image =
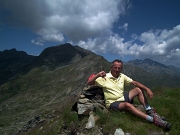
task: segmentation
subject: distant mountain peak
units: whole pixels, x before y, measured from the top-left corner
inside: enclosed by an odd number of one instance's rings
[[[148,58],[147,58],[143,60],[137,59],[128,61],[127,63],[129,64],[133,64],[142,68],[148,72],[158,75],[164,75],[164,74],[172,76],[180,76],[180,70],[178,68],[171,66],[167,66],[156,61],[152,60]]]
[[[25,67],[33,62],[36,57],[36,56],[29,55],[25,52],[23,51],[18,51],[14,48],[9,50],[5,50],[1,52],[0,53],[0,85],[4,83],[14,76],[18,73],[22,71]]]
[[[79,60],[88,55],[93,53],[84,49],[80,47],[74,46],[69,43],[64,44],[55,46],[49,47],[43,50],[43,51],[39,56],[36,61],[35,65],[40,66],[44,65],[49,66],[53,68],[57,66],[70,64],[71,63],[75,61]]]
[[[7,50],[2,51],[2,53],[0,50],[0,60],[2,60],[3,58],[3,60],[11,58],[17,58],[28,57],[32,57],[25,52],[23,51],[17,51],[14,47],[13,49]]]
[[[144,59],[145,60],[137,59],[128,61],[128,63],[132,63],[138,66],[146,65],[147,66],[154,66],[166,68],[170,68],[169,67],[156,61],[152,60],[148,58]]]

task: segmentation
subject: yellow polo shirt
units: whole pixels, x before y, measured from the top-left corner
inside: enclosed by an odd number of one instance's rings
[[[133,80],[127,76],[121,73],[120,74],[118,78],[114,78],[111,73],[107,73],[105,78],[100,77],[95,80],[95,85],[103,88],[105,98],[106,106],[109,107],[111,103],[115,102],[116,101],[124,101],[124,95],[123,97],[124,91],[124,85],[130,85]]]

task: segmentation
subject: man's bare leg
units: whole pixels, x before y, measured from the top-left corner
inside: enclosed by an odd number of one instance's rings
[[[147,110],[146,108],[149,107],[148,109],[151,109],[149,105],[146,97],[143,91],[142,89],[141,91],[141,89],[137,87],[133,89],[129,92],[129,97],[131,101],[134,97],[136,97],[137,96],[139,101],[145,108]]]
[[[118,109],[119,107],[119,111],[120,110],[124,111],[122,110],[127,111],[135,115],[147,120],[151,122],[153,122],[153,117],[150,117],[150,116],[146,114],[134,107],[131,103],[126,102],[122,102],[120,103]]]

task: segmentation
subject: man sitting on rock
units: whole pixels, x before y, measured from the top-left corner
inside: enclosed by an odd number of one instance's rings
[[[151,90],[149,88],[138,82],[133,80],[121,72],[123,68],[123,64],[122,61],[117,59],[113,61],[111,67],[111,71],[108,73],[104,73],[106,72],[102,71],[91,77],[87,82],[88,85],[95,85],[103,88],[105,98],[106,106],[106,107],[110,109],[124,111],[128,111],[146,120],[154,123],[155,125],[160,127],[168,131],[171,127],[171,124],[163,119],[160,115],[156,113],[154,109],[149,106],[147,99],[144,94],[143,91],[144,90],[146,91],[149,98],[151,99],[153,98],[153,94]],[[144,107],[146,111],[146,113],[143,112],[134,107],[132,104],[133,99],[136,95],[137,96],[139,101]],[[135,86],[135,88],[127,92],[124,91],[124,87],[125,85],[129,85],[131,84]]]

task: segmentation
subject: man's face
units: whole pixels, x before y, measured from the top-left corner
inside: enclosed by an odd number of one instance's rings
[[[114,62],[114,63],[111,67],[111,73],[113,77],[118,77],[122,69],[122,63],[118,62]]]

